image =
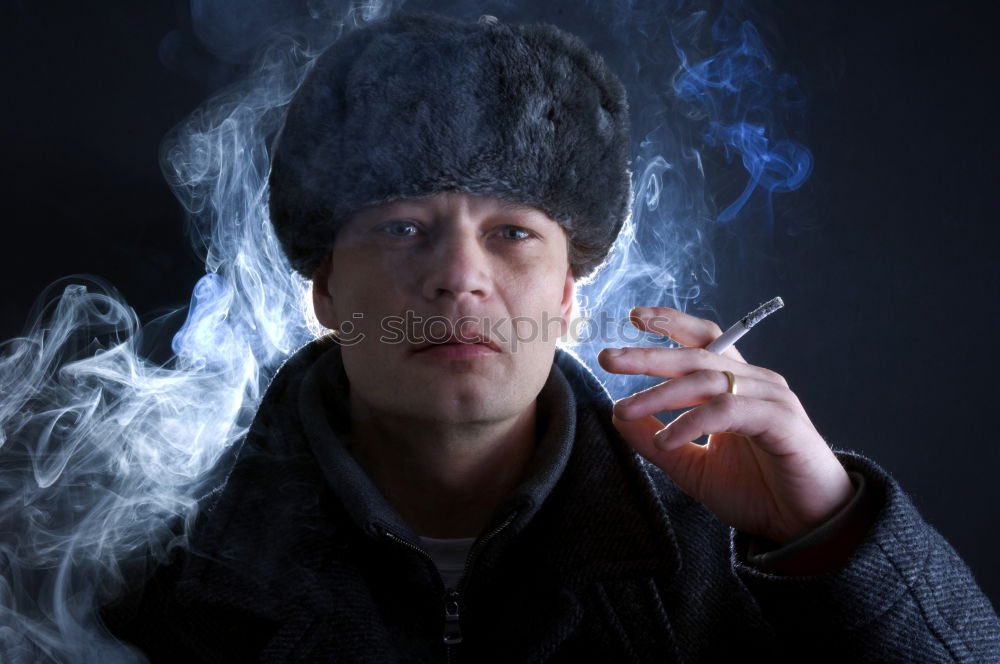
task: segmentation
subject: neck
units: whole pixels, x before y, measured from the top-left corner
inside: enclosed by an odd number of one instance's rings
[[[381,413],[351,398],[352,439],[351,452],[385,498],[420,536],[443,538],[473,537],[479,535],[500,503],[522,480],[528,463],[535,451],[536,435],[536,406],[534,402],[520,414],[507,420],[455,424],[396,417]]]

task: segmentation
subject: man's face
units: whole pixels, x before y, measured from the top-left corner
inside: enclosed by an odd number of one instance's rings
[[[331,259],[320,268],[314,278],[314,305],[320,323],[341,330],[343,363],[351,386],[351,396],[376,412],[451,423],[498,421],[522,413],[537,396],[549,373],[557,340],[566,328],[573,300],[573,279],[567,256],[567,239],[563,228],[541,211],[488,197],[448,192],[420,199],[408,199],[361,210],[339,231]]]

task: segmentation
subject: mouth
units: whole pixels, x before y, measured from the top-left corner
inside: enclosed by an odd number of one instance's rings
[[[453,334],[448,337],[438,340],[424,342],[416,347],[413,352],[417,354],[453,357],[464,357],[497,353],[501,352],[500,346],[485,336],[477,334],[465,335],[457,335]]]

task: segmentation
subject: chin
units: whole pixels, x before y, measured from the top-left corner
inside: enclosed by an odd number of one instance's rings
[[[486,389],[469,389],[469,386],[453,385],[444,386],[441,390],[424,389],[418,400],[407,404],[406,408],[414,418],[438,422],[455,424],[502,420],[511,417],[524,410],[530,401],[523,398],[512,398],[510,390]]]

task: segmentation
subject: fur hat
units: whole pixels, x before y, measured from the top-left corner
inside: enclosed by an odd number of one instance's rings
[[[575,278],[586,277],[604,260],[629,211],[631,199],[627,101],[622,83],[581,40],[548,24],[508,25],[486,17],[478,22],[466,22],[431,14],[399,14],[346,35],[319,56],[291,103],[273,161],[270,179],[270,214],[276,233],[293,267],[309,279],[333,246],[338,227],[358,210],[371,205],[448,191],[489,195],[539,208],[564,227],[570,242],[569,258]]]

